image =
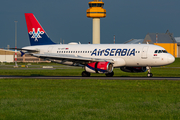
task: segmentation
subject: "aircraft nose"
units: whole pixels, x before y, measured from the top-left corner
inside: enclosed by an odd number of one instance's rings
[[[174,62],[175,61],[175,57],[170,54],[167,56],[167,61],[169,64]]]

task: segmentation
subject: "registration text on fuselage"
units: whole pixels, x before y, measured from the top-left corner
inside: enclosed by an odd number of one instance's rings
[[[113,48],[113,49],[108,48],[104,50],[98,49],[94,49],[94,50],[91,55],[92,56],[135,56],[135,49],[125,49],[127,48],[123,49],[117,49]]]

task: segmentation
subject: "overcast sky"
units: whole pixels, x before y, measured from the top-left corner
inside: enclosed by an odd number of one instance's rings
[[[1,0],[0,5],[0,48],[4,48],[8,45],[13,48],[15,44],[15,25],[14,21],[17,20],[18,22],[18,40],[17,47],[21,48],[21,47],[30,45],[25,20],[24,13],[33,13],[43,27],[46,32],[49,36],[54,42],[59,43],[61,38],[65,43],[74,42],[80,42],[83,44],[85,44],[92,41],[92,19],[86,17],[86,10],[89,8],[88,3],[91,0]],[[107,18],[101,18],[101,43],[113,43],[113,36],[116,35],[116,43],[122,43],[132,38],[137,39],[142,38],[143,40],[147,33],[165,33],[167,29],[176,37],[180,37],[180,0],[117,0],[102,0],[105,4],[104,7],[107,12]]]

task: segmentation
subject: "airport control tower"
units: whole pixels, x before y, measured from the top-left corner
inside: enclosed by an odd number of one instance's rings
[[[92,18],[93,18],[93,19],[92,25],[93,24],[92,28],[93,26],[92,35],[93,33],[92,38],[93,39],[92,42],[94,44],[100,44],[100,18],[102,18],[106,17],[106,11],[104,8],[103,10],[104,2],[101,1],[103,0],[95,0],[90,2],[89,3],[89,9],[87,9],[87,17]]]

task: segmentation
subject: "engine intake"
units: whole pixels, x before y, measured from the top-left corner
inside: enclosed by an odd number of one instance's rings
[[[111,73],[113,70],[113,64],[109,62],[91,62],[93,63],[88,63],[85,67],[85,71],[89,72],[90,73]]]

